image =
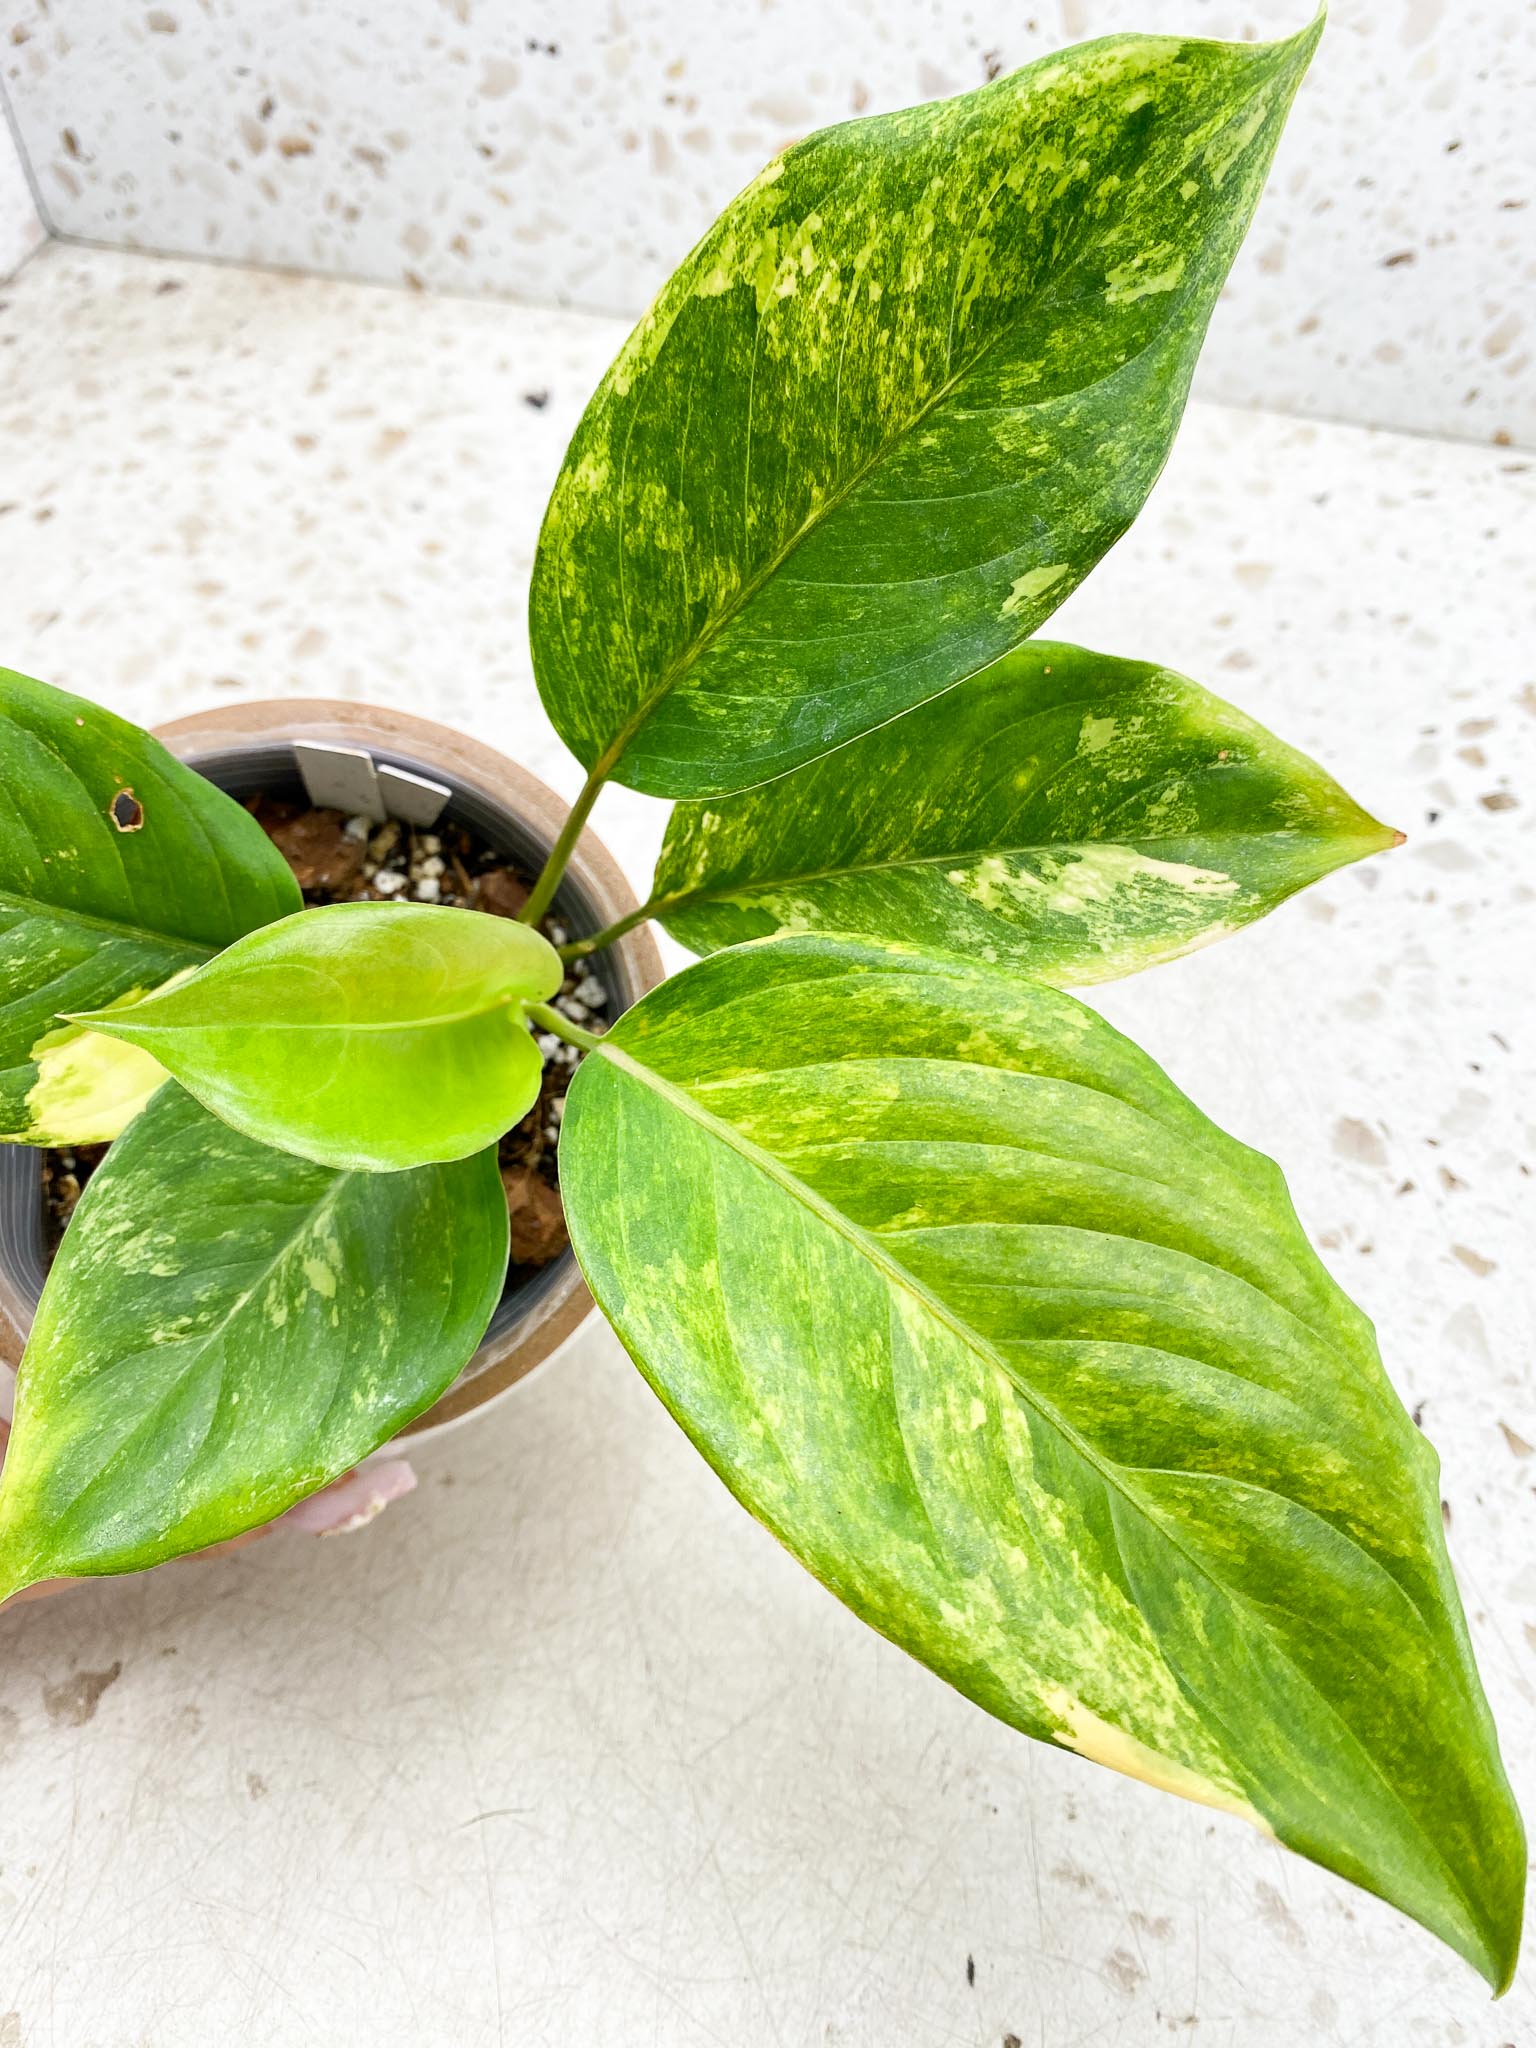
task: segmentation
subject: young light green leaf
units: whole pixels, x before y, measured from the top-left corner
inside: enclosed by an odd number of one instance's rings
[[[1134,518],[1168,454],[1207,321],[1252,211],[1321,21],[1288,42],[1259,47],[1122,35],[1069,50],[960,98],[832,128],[786,150],[735,200],[666,286],[613,365],[578,427],[549,506],[534,568],[529,623],[541,694],[558,731],[585,765],[650,793],[693,798],[737,790],[792,768],[936,695],[1035,632]]]
[[[395,1175],[336,1173],[240,1137],[170,1082],[117,1142],[87,1188],[45,1288],[18,1380],[16,1419],[0,1481],[0,1598],[43,1578],[135,1571],[261,1525],[349,1469],[437,1398],[469,1360],[498,1300],[507,1261],[508,1218],[494,1153]]]
[[[787,930],[852,932],[976,955],[1058,985],[1081,985],[1125,975],[1235,931],[1332,869],[1393,844],[1398,836],[1369,817],[1314,763],[1220,700],[1168,669],[1034,640],[936,700],[771,784],[714,802],[675,806],[657,867],[652,906],[672,934],[698,953]]]
[[[1300,1228],[1276,1167],[1213,1127],[1145,1056],[1073,999],[999,971],[896,947],[800,936],[719,952],[625,1013],[574,1078],[562,1131],[561,1183],[576,1252],[591,1288],[654,1389],[742,1502],[856,1612],[991,1712],[1027,1733],[1245,1818],[1416,1916],[1501,1986],[1514,1966],[1524,1873],[1524,1847],[1443,1544],[1435,1458],[1387,1384],[1368,1323],[1329,1279]]]
[[[80,1020],[151,1054],[206,1107],[247,1136],[333,1167],[385,1171],[467,1156],[495,1142],[536,1100],[543,1066],[523,1007],[558,992],[564,971],[550,943],[527,925],[467,910],[410,904],[351,903],[312,909],[247,936],[182,984],[118,1012],[95,1012]]]
[[[43,1145],[111,1140],[165,1077],[153,1062],[129,1047],[60,1023],[61,1013],[130,1001],[200,963],[244,933],[302,908],[302,896],[283,857],[250,815],[146,734],[88,701],[0,668],[0,1137]]]

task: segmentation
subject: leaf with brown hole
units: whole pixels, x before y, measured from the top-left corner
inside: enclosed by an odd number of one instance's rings
[[[301,896],[280,853],[241,806],[173,757],[147,734],[88,701],[0,668],[0,1137],[42,1145],[113,1139],[164,1077],[154,1061],[132,1048],[59,1022],[61,1012],[127,1004],[200,964],[244,933],[303,907]]]

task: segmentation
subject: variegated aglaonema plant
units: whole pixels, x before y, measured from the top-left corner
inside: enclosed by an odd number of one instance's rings
[[[116,1139],[61,1246],[27,1348],[0,1504],[0,1593],[49,1577],[134,1571],[258,1525],[355,1464],[440,1394],[471,1356],[501,1289],[508,1242],[494,1144],[537,1094],[536,1028],[582,1048],[559,1143],[562,1195],[581,1270],[643,1375],[729,1487],[854,1612],[1014,1728],[1244,1819],[1418,1918],[1502,1988],[1518,1950],[1524,1847],[1443,1541],[1435,1458],[1385,1378],[1371,1330],[1314,1256],[1275,1165],[1210,1124],[1153,1062],[1061,989],[1124,975],[1241,928],[1314,879],[1395,841],[1318,767],[1177,673],[1032,637],[1134,518],[1166,458],[1205,329],[1317,36],[1261,47],[1122,36],[1065,52],[957,99],[831,129],[785,150],[729,207],[643,317],[584,414],[555,487],[534,566],[529,622],[542,701],[589,778],[519,924],[456,909],[370,902],[304,911],[283,860],[241,808],[103,709],[7,674],[0,737],[0,1122],[22,1143]],[[536,929],[595,796],[609,779],[676,803],[644,911],[702,957],[596,1037],[552,1006],[566,965]],[[566,961],[600,950],[634,919],[565,947]]]

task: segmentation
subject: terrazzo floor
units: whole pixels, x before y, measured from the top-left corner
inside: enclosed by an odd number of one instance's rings
[[[356,1537],[284,1536],[223,1561],[95,1588],[6,1614],[0,1670],[0,2043],[9,2048],[341,2041],[862,2048],[1191,2042],[1197,2048],[1497,2048],[1536,2040],[1536,1965],[1496,2007],[1467,1969],[1394,1914],[1243,1829],[997,1728],[845,1613],[733,1505],[598,1327],[486,1419],[420,1457],[420,1489]],[[1515,1787],[1536,1812],[1536,943],[1536,456],[1205,406],[1193,409],[1145,516],[1050,630],[1187,671],[1321,758],[1362,803],[1410,835],[1401,852],[1339,875],[1228,944],[1094,996],[1217,1119],[1279,1158],[1321,1255],[1377,1322],[1390,1374],[1442,1453],[1449,1536]],[[614,321],[50,244],[0,295],[0,659],[148,722],[239,696],[330,694],[399,705],[466,728],[571,794],[579,780],[538,707],[522,624],[532,546],[565,439],[623,331]],[[664,807],[612,790],[595,826],[643,885]]]

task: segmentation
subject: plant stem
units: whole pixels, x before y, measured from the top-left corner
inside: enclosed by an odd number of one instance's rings
[[[603,949],[648,920],[655,914],[656,899],[651,899],[598,933],[575,940],[557,949],[562,960],[568,963],[576,961]]]
[[[598,794],[607,778],[608,768],[600,763],[590,773],[563,826],[528,899],[519,914],[519,921],[535,925],[547,911]]]
[[[601,1037],[583,1029],[552,1006],[540,1003],[529,1003],[524,1005],[525,1012],[531,1024],[551,1032],[562,1039],[586,1052],[596,1051],[602,1044]]]

